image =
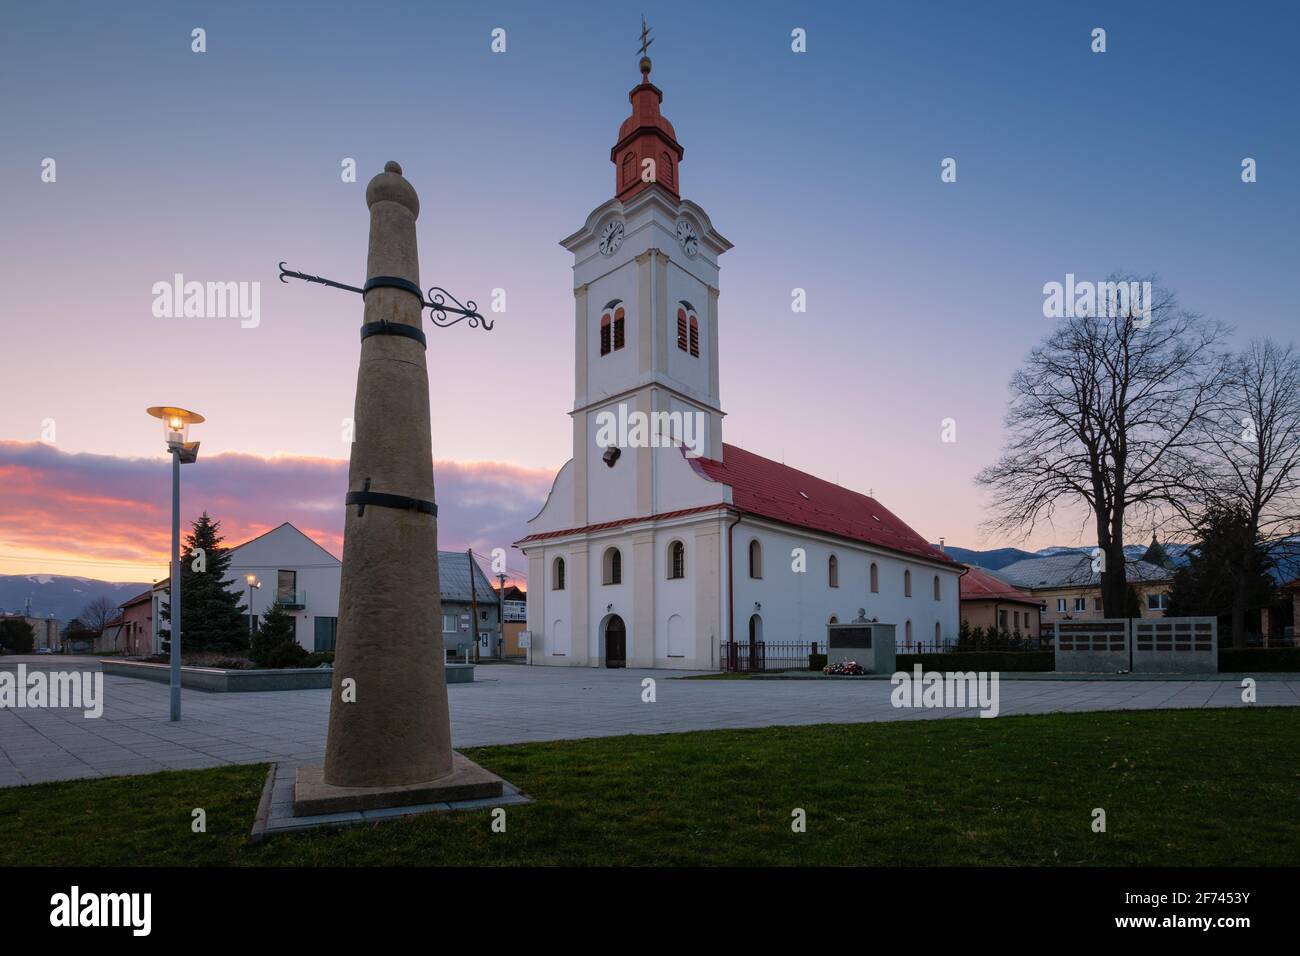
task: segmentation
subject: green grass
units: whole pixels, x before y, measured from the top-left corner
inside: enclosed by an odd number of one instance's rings
[[[303,835],[277,836],[257,848],[244,845],[265,777],[264,765],[41,785],[0,791],[0,864],[457,865],[1293,865],[1300,859],[1300,709],[1260,709],[1121,712],[719,731],[490,747],[465,752],[533,795],[534,805],[507,808],[507,833],[491,833],[489,810],[437,815]],[[191,833],[191,809],[207,810],[208,833]],[[1091,832],[1092,810],[1106,809],[1108,833]],[[807,811],[807,833],[791,832],[791,810]]]

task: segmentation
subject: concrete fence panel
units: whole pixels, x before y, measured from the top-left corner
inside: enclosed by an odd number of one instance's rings
[[[1129,670],[1129,619],[1099,619],[1057,621],[1054,625],[1055,655],[1055,668],[1057,672],[1114,673]]]
[[[1181,617],[1157,619],[1134,619],[1132,627],[1133,651],[1132,655],[1133,671],[1137,673],[1216,673],[1218,669],[1217,620],[1213,617]]]

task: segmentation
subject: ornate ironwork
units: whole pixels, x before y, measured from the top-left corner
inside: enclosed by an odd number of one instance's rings
[[[494,328],[494,322],[489,320],[478,311],[476,302],[471,299],[463,303],[445,289],[436,286],[429,289],[427,300],[419,295],[418,288],[404,281],[400,286],[393,282],[376,283],[372,281],[366,284],[370,287],[381,285],[403,288],[420,298],[422,307],[430,309],[430,319],[436,327],[446,328],[468,319],[470,328],[482,327],[489,332]],[[283,261],[279,263],[281,282],[286,282],[287,278],[295,278],[365,295],[366,289],[341,283],[322,277],[290,270]],[[456,314],[458,318],[448,319],[448,313]],[[455,305],[448,304],[448,299]]]
[[[482,323],[485,329],[490,331],[494,324],[477,311],[477,305],[473,299],[462,303],[446,290],[437,286],[429,288],[427,294],[430,301],[423,303],[431,309],[431,322],[440,327],[448,327],[468,318],[471,329],[477,327]],[[459,318],[448,320],[447,316],[448,312],[458,314]],[[445,303],[448,298],[455,303],[455,307]]]

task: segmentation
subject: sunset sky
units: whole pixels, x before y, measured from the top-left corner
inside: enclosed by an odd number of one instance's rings
[[[818,4],[574,3],[49,4],[7,4],[0,16],[0,278],[0,574],[39,572],[135,581],[162,575],[166,564],[170,476],[159,427],[145,406],[176,403],[202,412],[200,462],[185,467],[184,519],[208,509],[235,543],[289,519],[338,555],[362,301],[351,293],[277,280],[277,264],[359,285],[365,278],[366,181],[394,158],[420,193],[421,280],[486,305],[497,287],[508,297],[493,331],[427,328],[441,546],[489,551],[520,537],[570,452],[573,368],[571,259],[557,244],[614,192],[609,151],[627,111],[643,9],[655,34],[653,76],[683,147],[682,190],[736,247],[721,259],[720,348],[725,440],[875,496],[929,539],[970,547],[1080,543],[1073,524],[1022,543],[983,536],[984,498],[971,478],[999,454],[1009,375],[1051,326],[1042,312],[1044,282],[1155,272],[1187,308],[1235,325],[1238,345],[1257,335],[1294,340],[1300,189],[1295,5],[1224,5],[1212,14],[1181,3]],[[179,273],[194,281],[261,282],[260,324],[243,329],[238,319],[154,318],[152,286]],[[792,28],[807,29],[808,53],[790,52]],[[1257,159],[1259,182],[1241,183],[1242,158]],[[957,183],[939,182],[944,157],[958,160]],[[1090,52],[1092,28],[1107,29],[1107,53]],[[790,312],[793,288],[807,289],[808,313]],[[207,53],[191,53],[192,28],[206,29]],[[494,27],[507,30],[507,53],[490,52]],[[957,443],[939,441],[946,417],[957,419]],[[357,183],[341,182],[343,159],[357,160]],[[45,158],[57,161],[57,182],[41,182]]]

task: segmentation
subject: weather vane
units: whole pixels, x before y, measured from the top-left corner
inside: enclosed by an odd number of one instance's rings
[[[650,31],[643,14],[642,18],[641,45],[639,52],[643,57],[647,55],[649,46],[654,42],[649,36]]]

